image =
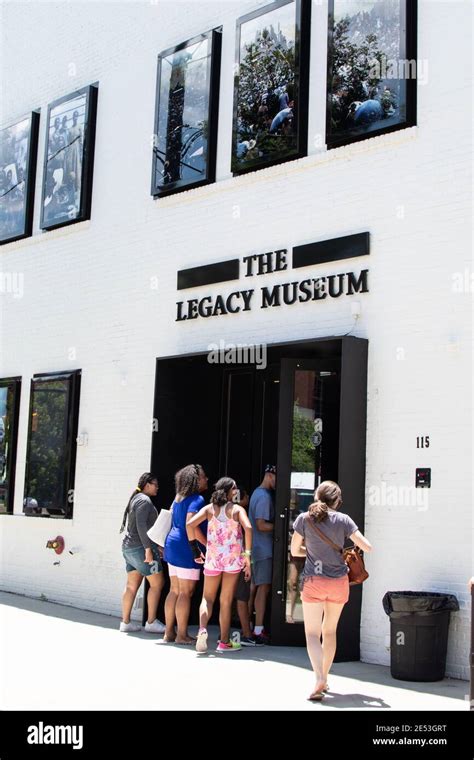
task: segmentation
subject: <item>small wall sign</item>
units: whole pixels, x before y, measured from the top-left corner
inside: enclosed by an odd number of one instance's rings
[[[416,487],[429,488],[431,487],[431,468],[416,468]]]

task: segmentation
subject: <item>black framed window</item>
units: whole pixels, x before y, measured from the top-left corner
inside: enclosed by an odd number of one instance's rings
[[[55,101],[48,106],[41,212],[41,228],[47,230],[85,220],[90,218],[98,88],[97,83],[75,91]]]
[[[81,371],[76,371],[34,376],[31,382],[31,389],[24,498],[23,509],[25,514],[38,516],[71,518],[73,513],[76,449]]]
[[[329,17],[326,139],[329,148],[335,147],[416,124],[416,0],[329,0]]]
[[[39,113],[35,111],[0,131],[0,245],[31,236],[32,232],[32,227],[38,141]]]
[[[222,29],[217,28],[189,40],[175,47],[163,51],[158,57],[157,85],[152,170],[151,194],[156,197],[215,182],[220,65]]]
[[[0,514],[13,514],[13,507],[17,440],[21,385],[21,377],[0,379]]]
[[[305,156],[307,151],[308,94],[309,72],[309,43],[311,3],[306,0],[279,0],[237,20],[232,155],[232,171],[234,175],[262,168]]]

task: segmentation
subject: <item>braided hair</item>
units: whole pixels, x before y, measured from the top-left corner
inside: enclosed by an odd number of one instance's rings
[[[211,496],[211,503],[216,506],[220,507],[225,505],[229,500],[228,495],[231,490],[235,487],[235,482],[232,478],[226,477],[221,477],[217,482],[214,487],[215,489]]]
[[[201,465],[197,464],[192,464],[184,467],[175,473],[175,481],[176,493],[179,494],[185,498],[194,493],[198,493],[199,489],[198,481],[200,476],[204,471]]]
[[[130,506],[133,498],[139,493],[140,493],[146,484],[157,480],[156,476],[152,473],[148,472],[144,472],[139,478],[137,486],[131,495],[124,513],[121,527],[119,532],[122,533],[125,527],[130,509]]]
[[[316,490],[315,495],[315,501],[309,507],[308,512],[311,519],[318,523],[327,519],[329,508],[336,509],[342,504],[341,490],[338,484],[333,481],[328,480],[321,483]]]

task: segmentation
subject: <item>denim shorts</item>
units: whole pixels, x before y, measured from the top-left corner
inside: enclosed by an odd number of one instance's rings
[[[128,548],[122,548],[122,553],[126,563],[126,572],[137,571],[144,576],[148,576],[157,573],[162,572],[162,565],[158,550],[156,547],[151,548],[154,561],[153,564],[145,563],[145,550],[141,545],[140,547]]]
[[[272,583],[272,557],[260,560],[254,560],[252,567],[252,581],[255,586]]]

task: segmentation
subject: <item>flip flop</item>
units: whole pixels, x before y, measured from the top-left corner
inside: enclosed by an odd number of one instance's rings
[[[322,701],[325,696],[324,690],[320,692],[313,692],[308,698],[309,701]]]

